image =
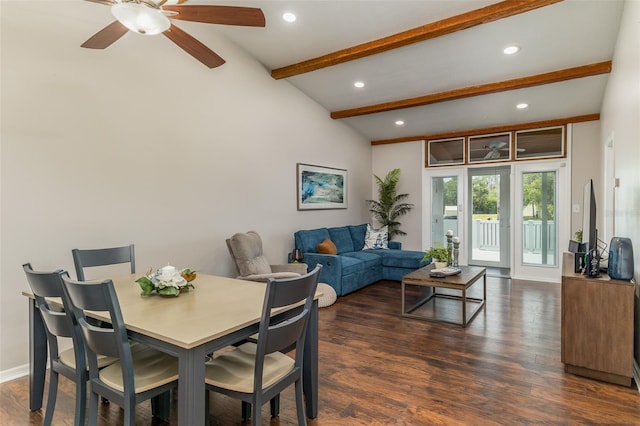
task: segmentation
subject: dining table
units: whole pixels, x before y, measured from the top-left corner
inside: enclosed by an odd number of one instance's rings
[[[178,400],[178,424],[182,426],[193,426],[205,424],[205,359],[211,353],[244,340],[257,333],[267,284],[199,273],[193,282],[194,288],[181,291],[179,296],[143,295],[136,279],[142,275],[133,275],[112,278],[130,340],[140,342],[176,357],[179,361]],[[36,305],[32,293],[24,290],[23,294],[29,298],[29,351],[30,365],[29,378],[30,410],[36,410],[42,407],[47,355],[47,343],[44,323]],[[307,417],[312,419],[318,416],[318,294],[316,294],[310,315],[304,348],[303,379]],[[298,305],[276,309],[271,315],[284,320],[297,314],[302,307]],[[104,322],[109,320],[105,313],[93,312],[89,315]]]

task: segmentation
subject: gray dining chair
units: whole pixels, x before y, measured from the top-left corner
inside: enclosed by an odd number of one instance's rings
[[[25,263],[23,268],[45,326],[46,333],[49,350],[49,388],[47,404],[43,425],[51,425],[56,403],[59,378],[59,373],[75,382],[76,391],[74,425],[79,426],[84,425],[86,402],[86,383],[89,377],[86,361],[84,344],[78,327],[72,315],[68,315],[66,307],[61,309],[50,305],[46,298],[62,298],[63,292],[61,275],[69,276],[63,270],[51,271],[34,271],[30,263]],[[71,338],[73,348],[60,352],[58,338]],[[102,368],[115,362],[115,358],[101,356],[97,362],[98,368]]]
[[[318,264],[314,270],[300,277],[267,280],[265,295],[256,343],[247,342],[206,362],[205,382],[207,390],[222,393],[250,404],[253,410],[253,426],[260,426],[262,405],[276,397],[291,384],[295,384],[296,406],[299,425],[306,425],[302,380],[302,367],[304,352],[304,343],[310,314],[322,265]],[[300,312],[285,321],[276,322],[270,317],[273,309],[295,304],[303,304]],[[295,349],[295,358],[290,357],[285,353]],[[207,394],[206,402],[207,416],[209,412],[209,399]]]
[[[64,298],[81,331],[87,355],[89,367],[89,426],[96,425],[98,414],[98,400],[100,395],[124,409],[124,425],[135,425],[135,406],[144,400],[152,399],[152,408],[158,407],[170,400],[170,389],[177,387],[178,381],[178,359],[174,357],[141,344],[132,345],[128,340],[126,328],[113,283],[110,279],[102,281],[76,281],[62,275]],[[88,322],[87,311],[100,312],[108,316],[108,321],[102,322],[102,326],[96,326]],[[98,368],[97,361],[99,354],[119,358],[116,362],[102,369]]]
[[[134,243],[127,246],[96,249],[73,249],[72,252],[77,278],[80,282],[86,280],[84,268],[112,265],[124,263],[130,263],[131,274],[135,274],[135,262]]]

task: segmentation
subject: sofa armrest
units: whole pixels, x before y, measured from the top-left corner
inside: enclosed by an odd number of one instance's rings
[[[402,243],[398,241],[389,241],[388,243],[388,247],[389,249],[400,250],[402,249]]]
[[[272,272],[274,273],[256,274],[245,276],[238,276],[237,279],[260,282],[267,282],[271,278],[277,279],[288,278],[294,278],[300,276],[300,274],[293,272]]]
[[[276,273],[277,272],[292,272],[297,273],[302,276],[308,272],[308,265],[305,263],[287,263],[289,264],[274,265],[270,265],[272,272]]]
[[[322,264],[323,268],[320,274],[319,281],[331,285],[336,291],[338,296],[342,294],[342,267],[341,256],[315,253],[304,253],[304,261],[308,266],[309,270],[313,270],[317,264]]]

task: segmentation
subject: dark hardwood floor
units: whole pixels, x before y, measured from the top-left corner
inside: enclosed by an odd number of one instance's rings
[[[640,425],[640,395],[637,388],[627,388],[566,374],[560,359],[560,284],[515,281],[492,277],[488,281],[488,300],[485,308],[466,329],[400,317],[400,283],[383,281],[341,298],[334,306],[320,309],[320,414],[310,425],[459,425],[575,424]],[[43,412],[28,412],[28,384],[27,377],[0,384],[0,425],[37,425],[42,423]],[[212,398],[212,425],[241,425],[240,402],[215,394]],[[74,388],[70,382],[62,377],[54,425],[72,425]],[[280,417],[271,420],[271,425],[296,425],[293,389],[282,394]],[[123,424],[119,406],[101,405],[101,425]],[[149,403],[144,403],[137,408],[138,424],[151,424]],[[268,420],[268,403],[262,410]],[[442,304],[439,309],[449,309],[448,305]],[[175,411],[171,423],[176,424]]]

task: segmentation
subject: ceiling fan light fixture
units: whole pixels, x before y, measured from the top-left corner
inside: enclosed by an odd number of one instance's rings
[[[130,30],[145,35],[153,35],[161,33],[169,29],[171,24],[168,18],[163,14],[161,10],[149,6],[144,3],[116,3],[111,7],[111,11],[114,17]]]

